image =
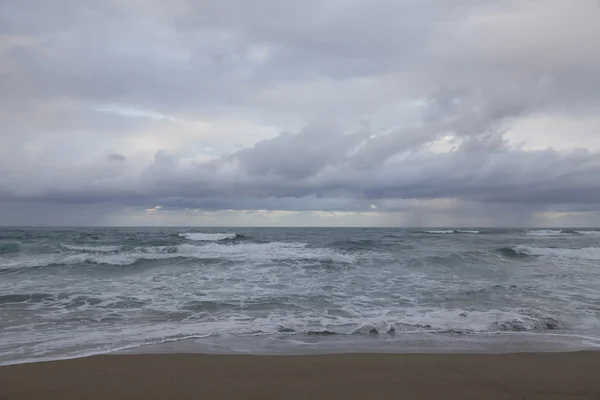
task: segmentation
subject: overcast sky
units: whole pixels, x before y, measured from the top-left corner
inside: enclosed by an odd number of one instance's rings
[[[600,226],[600,0],[284,0],[0,0],[0,225],[192,225],[461,226]]]

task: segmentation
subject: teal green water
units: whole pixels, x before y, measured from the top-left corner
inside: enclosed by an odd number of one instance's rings
[[[258,228],[254,229],[124,228],[64,229],[0,229],[0,363],[82,356],[160,344],[194,341],[203,346],[212,343],[242,343],[244,351],[261,352],[269,349],[268,343],[277,343],[277,350],[293,352],[336,340],[336,351],[349,351],[378,342],[378,351],[393,351],[424,338],[434,338],[437,347],[462,345],[504,343],[507,336],[547,341],[549,337],[583,348],[600,344],[600,230],[493,230],[477,229],[451,230]],[[223,346],[235,352],[236,345]]]

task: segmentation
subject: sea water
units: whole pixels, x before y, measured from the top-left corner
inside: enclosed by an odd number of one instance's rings
[[[119,352],[231,352],[281,354],[343,352],[497,352],[574,350],[600,347],[600,229],[497,229],[249,228],[230,229],[150,228],[4,228],[0,230],[0,364],[5,364]]]

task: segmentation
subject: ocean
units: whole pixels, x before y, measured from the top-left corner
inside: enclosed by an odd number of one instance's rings
[[[600,229],[477,229],[273,228],[0,228],[0,364],[68,358],[116,352],[182,352],[284,354],[351,352],[476,352],[563,351],[599,348],[600,344]]]

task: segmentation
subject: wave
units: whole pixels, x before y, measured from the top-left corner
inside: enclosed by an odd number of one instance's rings
[[[272,242],[268,243],[258,243],[227,245],[212,243],[202,246],[197,246],[186,244],[176,246],[177,254],[197,258],[236,259],[265,262],[281,260],[306,260],[327,261],[345,263],[355,263],[355,257],[346,253],[326,248],[317,248],[309,247],[307,243],[289,242]]]
[[[423,232],[431,234],[478,234],[481,232],[477,230],[428,230]]]
[[[566,235],[579,235],[581,234],[577,231],[572,229],[562,229],[561,232],[561,234]]]
[[[459,315],[456,311],[448,310],[444,312],[437,312],[442,318],[438,321],[432,321],[426,320],[421,323],[402,321],[394,321],[364,322],[317,326],[311,325],[280,325],[276,332],[284,334],[303,334],[309,336],[356,335],[392,335],[404,333],[427,333],[460,335],[465,334],[470,334],[558,330],[563,329],[564,325],[555,318],[548,316],[531,316],[506,313],[498,319],[492,312],[476,312],[472,313],[462,312]],[[448,319],[449,314],[454,316],[453,321]],[[474,315],[472,319],[470,314]]]
[[[4,254],[17,253],[21,252],[21,243],[17,242],[0,242],[0,254]]]
[[[367,239],[347,239],[343,240],[338,240],[331,243],[331,247],[342,250],[353,252],[362,251],[385,250],[387,246],[385,242],[375,240]]]
[[[520,245],[511,249],[518,255],[533,256],[546,256],[564,258],[594,260],[600,260],[600,248],[592,247],[577,249],[560,248],[540,247],[532,247]]]
[[[275,261],[311,261],[350,264],[355,262],[355,257],[336,250],[323,248],[311,248],[305,243],[272,242],[257,244],[241,244],[233,245],[213,243],[202,245],[183,244],[174,246],[141,247],[128,252],[116,253],[106,246],[103,252],[94,247],[79,246],[81,251],[88,251],[83,253],[66,255],[62,254],[56,254],[32,257],[0,264],[0,270],[64,265],[91,264],[98,264],[118,266],[125,266],[132,265],[145,260],[161,260],[181,258],[204,260],[229,260],[267,263]]]
[[[40,293],[33,293],[29,294],[16,294],[0,295],[0,305],[4,305],[9,304],[30,302],[35,303],[55,298],[56,297],[50,294]]]
[[[538,230],[531,230],[524,232],[525,235],[530,236],[538,236],[545,237],[558,236],[577,235],[596,234],[600,234],[600,231],[596,231],[568,229],[542,229]]]
[[[178,236],[193,241],[215,241],[232,240],[237,238],[239,236],[235,232],[227,233],[209,233],[191,232],[186,233],[179,233]]]
[[[498,249],[494,252],[498,253],[503,256],[510,258],[525,258],[530,256],[532,255],[518,250],[512,247],[505,247],[503,248]]]
[[[107,253],[116,252],[120,250],[122,246],[88,246],[68,245],[61,245],[62,248],[69,250],[87,252],[92,252]]]
[[[560,230],[533,230],[525,232],[525,235],[530,236],[558,236],[562,235],[562,231]]]

